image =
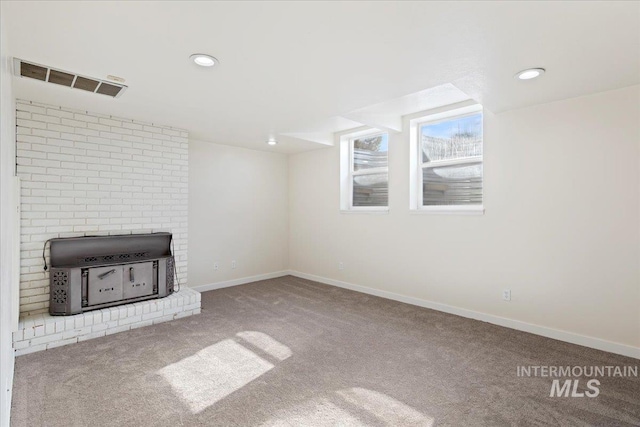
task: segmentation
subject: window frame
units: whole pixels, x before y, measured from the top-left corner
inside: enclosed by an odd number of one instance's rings
[[[474,104],[462,107],[454,107],[425,114],[410,120],[410,212],[425,214],[453,214],[480,215],[484,214],[484,167],[482,176],[483,188],[483,194],[482,203],[478,205],[433,205],[423,206],[423,170],[430,168],[478,163],[484,165],[484,114],[482,105]],[[421,128],[426,124],[436,124],[455,119],[471,116],[480,113],[482,114],[483,124],[483,155],[453,159],[424,162],[422,156],[422,133]]]
[[[341,198],[340,209],[342,213],[387,213],[389,210],[389,197],[386,206],[353,206],[353,185],[354,177],[368,175],[372,175],[386,173],[388,177],[390,169],[388,161],[389,151],[389,133],[384,130],[373,128],[366,129],[348,133],[340,136],[341,160],[341,179],[340,194]],[[355,170],[354,141],[366,137],[372,137],[379,135],[387,135],[387,166],[367,169]],[[386,185],[389,187],[389,178]]]

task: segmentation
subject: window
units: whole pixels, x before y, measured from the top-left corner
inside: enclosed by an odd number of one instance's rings
[[[341,209],[356,211],[379,211],[388,209],[388,133],[368,130],[343,136],[341,140],[341,175],[342,179],[341,192]]]
[[[412,147],[412,163],[414,170],[412,174],[412,199],[411,208],[428,212],[454,212],[483,213],[483,120],[482,107],[478,105],[468,107],[449,111],[417,119],[411,121]]]

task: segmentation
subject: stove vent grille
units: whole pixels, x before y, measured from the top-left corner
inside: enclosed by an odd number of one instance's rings
[[[81,90],[109,96],[117,99],[127,88],[127,86],[90,77],[82,76],[77,74],[30,62],[14,58],[14,72],[16,76],[29,78]]]
[[[52,272],[53,276],[51,281],[51,285],[53,288],[51,294],[51,300],[56,304],[66,304],[67,298],[67,290],[69,282],[69,277],[67,271],[55,271],[57,272]]]
[[[96,256],[91,256],[78,258],[78,264],[92,264],[99,263],[122,262],[126,262],[132,260],[137,260],[149,258],[149,252],[136,252],[134,253],[125,253],[108,255]]]

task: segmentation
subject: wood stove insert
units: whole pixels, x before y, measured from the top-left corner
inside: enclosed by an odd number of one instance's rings
[[[167,296],[174,292],[174,261],[171,251],[171,233],[161,233],[50,239],[50,301],[49,312],[53,315],[69,315],[111,306]]]

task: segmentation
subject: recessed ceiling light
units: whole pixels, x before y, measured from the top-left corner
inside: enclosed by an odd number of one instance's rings
[[[541,68],[533,68],[529,69],[523,70],[517,73],[515,77],[521,80],[526,80],[533,79],[540,76],[545,73],[545,69]]]
[[[267,144],[273,146],[277,144],[277,141],[273,138],[269,138],[269,141],[268,139]]]
[[[194,63],[200,66],[207,67],[211,67],[215,65],[219,62],[217,59],[210,55],[204,54],[194,54],[190,56],[190,58]]]

